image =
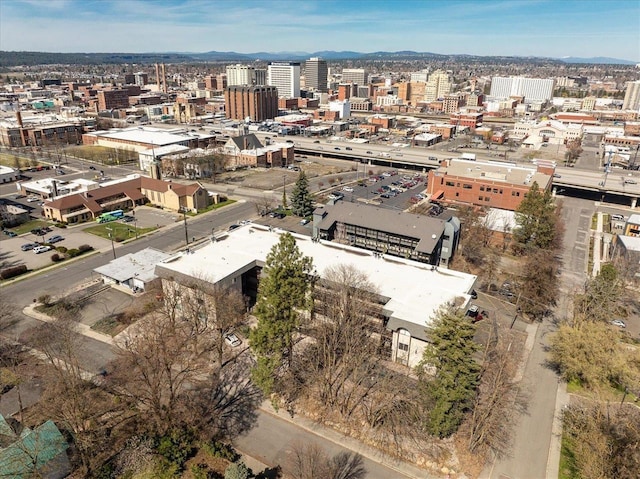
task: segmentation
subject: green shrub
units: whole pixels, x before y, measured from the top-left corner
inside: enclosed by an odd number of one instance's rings
[[[211,442],[213,443],[205,443],[202,447],[203,450],[212,456],[222,458],[232,462],[238,461],[241,457],[232,447],[226,444],[216,441]]]
[[[242,461],[237,463],[233,463],[229,465],[225,471],[224,479],[247,479],[251,476],[249,470],[246,465]]]
[[[79,249],[72,248],[67,250],[67,255],[71,258],[75,257],[81,254],[81,253],[79,250]]]
[[[8,279],[17,276],[26,272],[27,272],[27,268],[26,265],[18,265],[20,266],[9,267],[11,268],[6,268],[0,271],[0,278],[3,279]]]
[[[92,251],[94,248],[92,246],[85,244],[83,244],[79,246],[78,249],[81,253],[86,253],[84,252]]]
[[[67,228],[67,225],[63,223],[56,223],[54,226],[58,228],[64,229]]]
[[[196,450],[194,443],[194,437],[192,432],[188,430],[174,430],[167,435],[161,437],[158,442],[157,452],[171,462],[177,465],[181,471],[184,466],[185,462],[195,454]]]
[[[47,294],[42,294],[44,295],[40,295],[37,299],[38,302],[46,306],[50,305],[51,303],[51,295]]]
[[[62,246],[59,246],[55,248],[59,253],[63,254],[67,253],[68,249],[66,247]]]

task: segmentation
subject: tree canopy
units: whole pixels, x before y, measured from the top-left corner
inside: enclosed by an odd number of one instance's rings
[[[258,319],[258,325],[250,332],[250,345],[257,357],[257,363],[253,371],[253,379],[266,395],[273,392],[274,380],[279,367],[291,364],[293,349],[293,337],[300,324],[301,311],[309,308],[310,304],[309,294],[312,281],[312,261],[310,257],[303,256],[296,244],[294,237],[289,233],[284,233],[268,255],[260,280],[257,302],[255,308],[255,314]]]
[[[514,231],[514,237],[520,248],[524,250],[533,248],[550,249],[555,245],[557,232],[556,227],[557,220],[556,207],[550,191],[545,189],[543,192],[535,181],[516,211],[516,227]]]
[[[296,182],[291,195],[291,202],[293,213],[300,217],[305,217],[310,216],[313,212],[313,197],[309,191],[309,185],[308,180],[304,171],[300,171],[300,174]]]
[[[479,346],[474,341],[475,327],[469,318],[453,311],[442,309],[438,313],[432,329],[428,331],[431,343],[425,350],[423,359],[418,367],[419,386],[430,406],[426,427],[431,434],[441,438],[448,437],[456,431],[464,419],[466,413],[472,408],[479,382],[480,367],[473,357]],[[435,377],[428,376],[428,370],[435,367]]]

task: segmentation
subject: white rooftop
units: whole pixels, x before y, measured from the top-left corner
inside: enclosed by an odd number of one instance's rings
[[[422,332],[437,310],[446,303],[462,299],[466,304],[477,276],[391,256],[376,257],[373,252],[325,241],[315,242],[309,237],[292,233],[302,254],[313,258],[313,266],[322,278],[329,267],[342,264],[351,265],[365,274],[378,289],[378,294],[389,299],[383,308],[390,317],[414,325],[416,330]],[[236,277],[239,271],[246,271],[254,265],[263,265],[272,247],[278,243],[281,231],[269,231],[267,227],[256,225],[247,225],[232,231],[223,240],[209,244],[189,253],[181,253],[158,264],[160,268],[179,274],[204,279],[213,283]]]
[[[134,278],[146,283],[156,278],[155,273],[155,265],[159,262],[168,258],[170,254],[151,248],[147,248],[138,252],[129,254],[113,260],[103,266],[93,269],[97,273],[120,282],[124,282]]]
[[[153,127],[133,127],[121,129],[113,129],[105,131],[92,132],[91,135],[107,139],[114,139],[157,146],[157,147],[174,144],[190,140],[196,138],[208,138],[212,135],[193,132],[189,132],[185,130],[177,130],[169,131]]]

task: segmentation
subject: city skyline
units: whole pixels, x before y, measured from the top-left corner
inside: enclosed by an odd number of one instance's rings
[[[511,0],[507,1],[367,1],[295,1],[248,0],[233,2],[197,0],[3,0],[0,4],[0,49],[10,51],[77,52],[124,52],[128,53],[234,51],[239,53],[344,50],[363,52],[408,50],[446,54],[462,54],[496,56],[581,57],[609,57],[640,62],[640,31],[636,23],[624,20],[640,17],[640,3],[634,0],[596,1]]]

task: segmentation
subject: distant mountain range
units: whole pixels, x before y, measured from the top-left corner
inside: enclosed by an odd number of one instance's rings
[[[61,53],[0,51],[0,68],[6,69],[17,65],[60,64],[114,64],[133,63],[146,64],[160,62],[168,63],[211,62],[293,61],[304,61],[312,57],[320,57],[329,61],[352,60],[376,60],[387,59],[393,61],[427,60],[481,62],[500,62],[519,61],[579,63],[594,64],[611,64],[632,65],[637,62],[606,57],[579,58],[573,57],[557,58],[506,56],[485,56],[458,54],[447,55],[428,52],[402,51],[392,52],[382,51],[367,53],[351,51],[285,52],[267,52],[245,53],[212,51],[201,53],[175,52],[163,53]]]

